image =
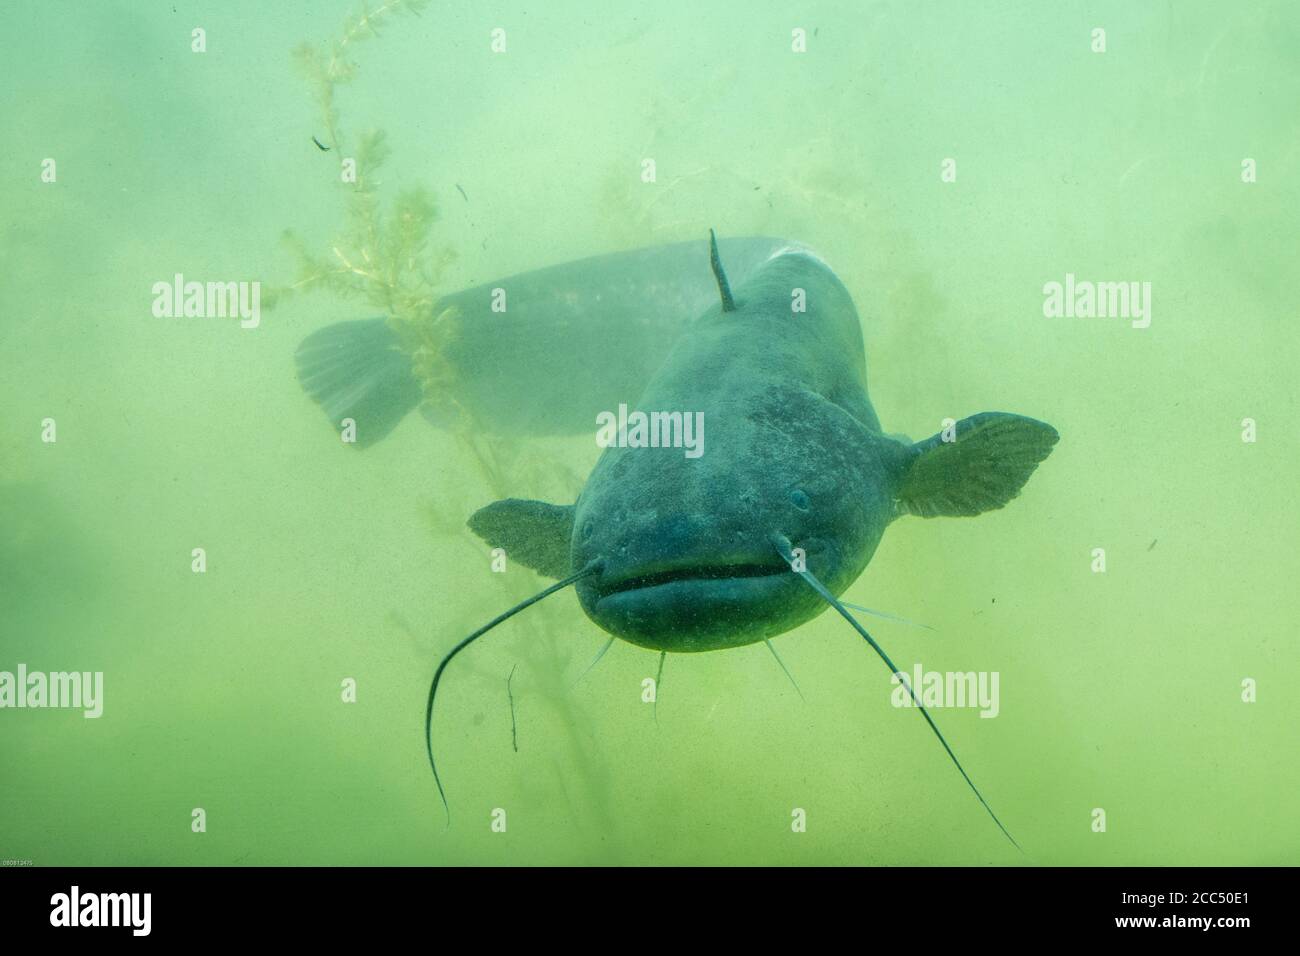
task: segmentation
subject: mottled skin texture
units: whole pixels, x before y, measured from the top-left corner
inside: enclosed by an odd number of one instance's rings
[[[867,566],[887,525],[898,515],[971,516],[1002,507],[1014,498],[1059,438],[1050,424],[998,411],[972,415],[917,444],[883,435],[868,398],[864,352],[856,309],[843,285],[815,255],[793,250],[774,255],[734,292],[735,308],[715,308],[691,324],[631,410],[646,413],[704,414],[704,454],[691,458],[679,447],[610,447],[604,452],[573,507],[514,499],[493,502],[470,517],[469,526],[493,547],[504,547],[519,563],[561,580],[494,619],[452,648],[434,673],[425,714],[428,738],[439,678],[454,655],[499,623],[572,583],[585,612],[602,629],[632,643],[666,653],[716,650],[753,643],[789,631],[833,605],[893,672],[898,670],[884,650],[837,599]],[[908,683],[912,700],[992,819],[1014,844]],[[714,270],[725,304],[727,283],[714,248]],[[806,312],[791,310],[793,291],[806,293]],[[437,779],[431,741],[428,759]]]
[[[868,398],[864,351],[858,317],[848,292],[825,264],[803,249],[772,256],[734,291],[735,309],[714,308],[691,323],[631,410],[704,416],[703,456],[689,458],[680,447],[607,447],[574,507],[507,498],[472,515],[469,526],[493,546],[505,547],[519,562],[557,579],[583,571],[575,586],[582,608],[601,629],[635,644],[666,652],[705,651],[745,645],[788,631],[822,612],[867,566],[888,523],[899,515],[972,516],[1000,508],[1013,499],[1059,438],[1054,428],[1032,418],[1000,412],[980,412],[917,444],[884,435]],[[829,591],[823,596],[782,559],[806,557],[806,570]],[[794,289],[806,295],[806,311],[792,311]]]
[[[575,504],[570,566],[576,569],[600,559],[603,570],[575,585],[583,609],[601,628],[636,645],[672,652],[706,651],[749,644],[791,630],[828,607],[781,559],[769,539],[777,532],[806,552],[808,569],[838,595],[865,569],[895,511],[896,486],[913,454],[910,446],[883,435],[867,395],[865,357],[858,316],[846,288],[821,261],[800,251],[773,258],[736,292],[736,311],[707,313],[684,335],[633,408],[642,411],[704,412],[704,454],[692,460],[679,448],[607,448]],[[667,571],[678,579],[623,590],[614,590]],[[792,290],[805,289],[807,312],[792,312]]]

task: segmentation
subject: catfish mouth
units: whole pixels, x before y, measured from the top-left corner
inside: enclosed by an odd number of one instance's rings
[[[789,565],[779,561],[684,566],[656,572],[636,574],[599,589],[600,598],[605,598],[630,592],[645,591],[679,583],[701,584],[707,586],[709,582],[723,582],[743,579],[762,578],[784,574],[790,571]]]
[[[760,639],[789,605],[790,591],[804,587],[789,565],[774,553],[771,558],[729,555],[722,561],[701,560],[701,556],[633,565],[579,583],[579,597],[592,620],[603,629],[636,645],[663,651],[704,651],[744,645]]]

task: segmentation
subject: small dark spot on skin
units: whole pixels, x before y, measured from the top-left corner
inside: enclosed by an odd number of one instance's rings
[[[991,599],[991,603],[996,603],[996,599],[995,597]]]
[[[1158,539],[1153,539],[1153,540],[1147,549],[1149,553],[1156,545]]]
[[[485,718],[483,712],[478,712],[473,716],[472,720],[473,726],[478,726],[482,724]]]

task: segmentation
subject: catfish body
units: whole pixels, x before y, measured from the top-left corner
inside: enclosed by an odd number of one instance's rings
[[[422,389],[407,348],[387,317],[338,322],[311,333],[296,352],[297,375],[306,393],[320,405],[336,430],[349,418],[355,423],[354,449],[367,448],[384,438],[417,406],[434,426],[469,424],[491,434],[510,437],[576,434],[589,428],[596,412],[636,397],[663,362],[680,334],[707,309],[716,294],[704,244],[696,240],[594,256],[500,278],[444,296],[432,307],[430,317],[446,312],[454,328],[440,357],[451,378],[447,389]],[[737,237],[719,243],[734,278],[741,283],[789,240],[765,237]]]
[[[577,501],[570,567],[602,559],[603,571],[575,585],[583,609],[599,626],[635,644],[666,651],[704,651],[753,643],[796,627],[827,606],[796,577],[768,540],[774,530],[786,535],[804,552],[809,567],[839,593],[855,579],[869,562],[892,514],[891,486],[906,457],[906,447],[883,436],[867,394],[865,358],[859,320],[848,291],[825,264],[803,252],[775,256],[737,290],[736,311],[710,310],[683,335],[636,405],[639,410],[701,413],[705,437],[702,454],[695,460],[672,448],[606,448]],[[796,296],[803,299],[807,311],[794,311]]]
[[[604,451],[574,506],[507,498],[479,510],[468,521],[472,530],[519,562],[561,580],[501,614],[454,646],[435,669],[426,706],[425,731],[430,766],[446,807],[432,746],[433,709],[439,681],[451,660],[474,641],[514,615],[572,583],[587,617],[613,636],[660,652],[660,674],[666,653],[715,650],[765,641],[776,656],[770,639],[833,607],[889,667],[988,814],[1011,843],[1019,847],[961,764],[907,678],[838,597],[867,566],[888,524],[902,514],[968,516],[999,508],[1013,499],[1059,438],[1051,425],[999,411],[977,414],[918,444],[883,434],[868,397],[864,351],[858,318],[848,292],[827,265],[804,248],[779,249],[733,292],[713,241],[712,262],[721,302],[688,327],[635,405],[644,414],[695,416],[705,424],[694,456],[666,441],[617,443]]]
[[[558,578],[582,568],[599,568],[575,583],[582,608],[599,627],[634,644],[667,652],[705,651],[750,644],[794,628],[827,608],[824,600],[801,582],[772,544],[774,535],[792,544],[793,557],[837,596],[866,568],[889,522],[902,514],[975,514],[1001,506],[1014,497],[1056,440],[1056,431],[1039,421],[1005,413],[986,413],[961,421],[952,432],[915,445],[883,434],[869,399],[861,326],[848,291],[824,262],[803,248],[778,251],[737,288],[734,310],[727,311],[730,295],[688,327],[634,406],[642,412],[702,413],[706,438],[699,458],[687,457],[679,447],[607,447],[573,507],[510,499],[489,505],[471,517],[470,528],[526,565]],[[791,308],[801,298],[807,311]]]

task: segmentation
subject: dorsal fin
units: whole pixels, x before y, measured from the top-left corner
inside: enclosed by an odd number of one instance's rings
[[[714,230],[710,228],[710,258],[712,270],[718,285],[722,304],[722,312],[731,312],[737,309],[729,285],[727,278],[720,259]]]

